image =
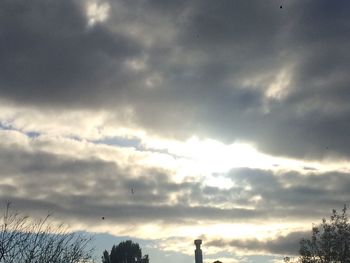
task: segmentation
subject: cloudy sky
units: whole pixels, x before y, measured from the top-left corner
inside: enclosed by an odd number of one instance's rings
[[[350,1],[307,0],[81,0],[1,0],[0,5],[0,201],[10,200],[17,209],[39,216],[52,211],[57,220],[67,222],[73,230],[96,234],[98,253],[125,238],[131,238],[139,242],[153,263],[193,262],[193,239],[203,238],[204,261],[208,263],[218,259],[226,263],[245,262],[277,262],[284,256],[297,254],[299,239],[309,234],[312,224],[329,215],[332,208],[339,209],[350,200],[350,139],[350,74],[350,36]]]

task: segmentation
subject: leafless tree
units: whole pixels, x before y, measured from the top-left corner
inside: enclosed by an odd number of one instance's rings
[[[67,226],[63,224],[57,225],[52,222],[49,214],[44,219],[34,219],[23,215],[11,209],[10,203],[7,203],[1,219],[0,234],[0,263],[83,263],[92,262],[92,249],[90,245],[91,237],[80,234],[70,232]]]

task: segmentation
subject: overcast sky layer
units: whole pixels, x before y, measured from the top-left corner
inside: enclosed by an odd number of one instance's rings
[[[349,201],[350,115],[350,74],[349,1],[275,0],[191,0],[85,0],[1,0],[0,5],[0,201],[10,200],[17,209],[39,216],[49,211],[54,213],[57,220],[69,223],[74,230],[96,233],[103,244],[111,246],[123,237],[136,238],[146,247],[153,263],[185,261],[193,262],[193,239],[203,238],[206,263],[219,259],[226,263],[243,262],[275,262],[284,256],[297,254],[299,239],[309,234],[311,225],[330,213],[332,208],[340,209]]]

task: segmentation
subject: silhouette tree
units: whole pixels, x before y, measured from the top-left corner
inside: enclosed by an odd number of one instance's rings
[[[311,239],[301,239],[300,246],[299,254],[300,252],[299,262],[304,263],[320,263],[337,262],[341,263],[350,262],[350,226],[348,219],[346,206],[344,206],[340,215],[334,208],[328,221],[323,217],[322,222],[319,226],[313,226]]]
[[[27,216],[22,216],[21,214],[10,209],[10,204],[8,203],[1,219],[0,226],[0,262],[9,263],[83,263],[92,262],[92,249],[88,247],[91,238],[75,233],[70,233],[65,225],[61,225],[57,226],[50,222],[50,216],[48,215],[43,219],[35,220]]]
[[[106,249],[103,253],[102,259],[102,263],[111,263],[109,254],[107,250]]]
[[[115,244],[112,248],[110,253],[110,255],[106,249],[103,253],[102,259],[102,263],[149,263],[149,258],[146,254],[143,258],[142,256],[142,252],[140,247],[138,243],[134,243],[130,240],[128,240],[120,243],[116,246]]]

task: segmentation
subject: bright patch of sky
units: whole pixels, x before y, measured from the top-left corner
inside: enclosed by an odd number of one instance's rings
[[[104,22],[108,17],[109,16],[110,6],[108,2],[104,2],[100,1],[96,0],[98,1],[88,1],[86,5],[86,13],[88,20],[88,26],[92,27],[93,26],[98,23]]]

